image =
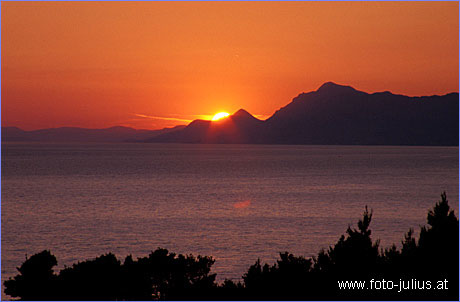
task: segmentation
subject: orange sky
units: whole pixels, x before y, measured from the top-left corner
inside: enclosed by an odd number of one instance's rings
[[[64,126],[102,128],[117,125],[154,129],[186,123],[190,120],[223,111],[232,113],[241,108],[261,117],[271,115],[301,92],[315,90],[324,82],[332,81],[369,92],[389,90],[395,93],[414,95],[444,94],[458,90],[459,56],[459,2],[133,2],[1,2],[2,88],[2,125],[33,129]]]

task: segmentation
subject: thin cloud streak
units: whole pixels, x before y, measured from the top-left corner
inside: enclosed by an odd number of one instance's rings
[[[160,120],[169,120],[176,121],[191,122],[192,120],[176,118],[166,117],[150,116],[142,114],[133,114],[136,116],[144,118]]]
[[[189,123],[193,121],[193,119],[184,119],[172,117],[167,117],[151,116],[143,114],[134,114],[135,116],[148,119],[159,120],[177,121],[181,122],[185,122]],[[198,119],[211,120],[214,115],[186,115],[188,116],[198,118]],[[262,120],[265,120],[271,116],[269,115],[260,115],[254,114],[255,117]],[[177,114],[172,114],[173,116]]]

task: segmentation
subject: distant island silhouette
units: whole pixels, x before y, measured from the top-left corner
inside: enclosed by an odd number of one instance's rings
[[[12,141],[59,142],[135,142],[147,139],[157,135],[182,129],[186,126],[181,125],[175,127],[156,130],[134,129],[134,128],[119,126],[102,129],[90,129],[75,127],[64,127],[44,129],[28,131],[23,130],[17,127],[2,127],[2,141]]]
[[[334,145],[412,145],[459,146],[459,94],[455,92],[440,96],[436,95],[430,96],[412,97],[394,94],[388,91],[369,94],[350,87],[328,82],[322,85],[318,90],[300,94],[287,105],[278,110],[266,120],[259,120],[242,108],[232,115],[219,121],[195,120],[186,126],[180,126],[158,130],[140,130],[124,127],[116,127],[105,129],[61,128],[26,131],[13,127],[2,127],[2,141],[89,141],[112,142],[189,143],[247,144],[299,144]]]

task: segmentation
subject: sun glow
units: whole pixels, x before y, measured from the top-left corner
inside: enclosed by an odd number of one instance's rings
[[[215,114],[212,119],[212,121],[216,121],[227,117],[229,116],[229,113],[225,112],[220,112],[216,114]]]

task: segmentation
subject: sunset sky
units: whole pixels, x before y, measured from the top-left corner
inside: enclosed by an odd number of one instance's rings
[[[261,118],[266,118],[301,92],[315,90],[326,80],[348,85],[367,92],[388,91],[414,96],[457,92],[459,79],[459,12],[458,2],[133,2],[1,2],[1,78],[2,126],[17,126],[26,130],[66,126],[101,128],[119,125],[148,129],[155,129],[187,123],[195,118],[210,118],[218,111],[235,112],[241,107]]]

